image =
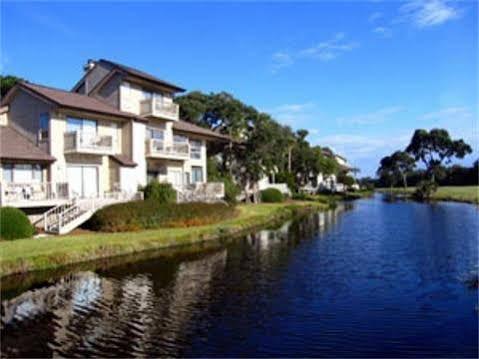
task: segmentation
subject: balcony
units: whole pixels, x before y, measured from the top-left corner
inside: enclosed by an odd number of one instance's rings
[[[64,153],[74,153],[97,154],[103,155],[104,154],[114,154],[113,141],[113,137],[106,135],[97,135],[83,132],[79,131],[73,132],[66,132],[64,135]]]
[[[46,207],[53,206],[66,202],[69,198],[69,190],[68,183],[60,182],[56,183],[48,182],[17,183],[13,182],[0,182],[0,206],[11,206],[21,208]]]
[[[140,101],[140,115],[149,117],[147,116],[155,117],[177,121],[179,118],[179,105],[172,102],[165,102],[160,98],[153,97],[153,98]]]
[[[146,146],[147,156],[156,158],[160,158],[178,160],[185,160],[189,158],[189,144],[184,142],[166,142],[162,140],[154,139],[150,139],[146,141]]]

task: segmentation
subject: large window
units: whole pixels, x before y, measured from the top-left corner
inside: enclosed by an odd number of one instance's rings
[[[195,159],[201,159],[201,152],[202,142],[198,140],[190,140],[190,158]]]
[[[97,121],[93,120],[68,117],[67,120],[67,132],[81,132],[90,134],[95,135],[97,132]]]
[[[41,165],[37,164],[2,164],[3,174],[3,180],[6,182],[26,183],[37,182],[42,182],[43,178],[43,174]]]
[[[203,171],[202,167],[194,166],[191,169],[191,182],[194,183],[199,183],[203,182]]]
[[[41,113],[39,119],[39,138],[37,138],[41,141],[47,140],[49,137],[49,114],[47,113]]]

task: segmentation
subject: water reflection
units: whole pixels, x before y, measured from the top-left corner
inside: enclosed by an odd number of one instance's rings
[[[2,355],[11,357],[78,356],[156,357],[161,356],[437,356],[473,356],[477,351],[477,314],[474,310],[476,295],[458,278],[477,264],[477,212],[464,205],[446,205],[434,207],[403,202],[387,203],[377,199],[339,205],[336,209],[285,223],[278,228],[259,231],[234,241],[184,254],[148,258],[95,271],[83,270],[17,293],[9,289],[9,299],[2,300]]]

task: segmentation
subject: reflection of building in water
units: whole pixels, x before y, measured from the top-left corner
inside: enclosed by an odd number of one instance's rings
[[[192,307],[199,304],[208,294],[212,280],[224,270],[227,256],[226,249],[194,261],[183,262],[177,267],[175,277],[160,288],[155,288],[155,283],[150,275],[140,274],[118,279],[100,276],[92,272],[82,272],[57,281],[54,285],[26,292],[13,299],[2,302],[2,351],[5,355],[14,354],[21,356],[22,348],[9,348],[9,338],[15,338],[15,345],[19,344],[17,338],[34,343],[34,338],[43,336],[42,340],[36,339],[41,347],[38,353],[48,353],[55,356],[70,356],[74,353],[102,356],[114,349],[121,356],[135,356],[144,355],[153,356],[178,354],[173,344],[182,340],[194,311]],[[24,327],[30,328],[25,332]],[[33,321],[39,325],[32,325]]]

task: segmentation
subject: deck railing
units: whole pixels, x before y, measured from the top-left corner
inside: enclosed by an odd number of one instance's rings
[[[157,98],[153,97],[153,98],[140,101],[140,114],[143,116],[149,116],[160,117],[175,120],[179,120],[179,105],[173,102],[164,102],[161,98]]]
[[[190,149],[189,148],[189,144],[184,142],[166,142],[162,140],[154,139],[148,139],[147,142],[147,146],[148,154],[154,156],[156,155],[160,157],[164,156],[165,158],[172,157],[179,157],[187,159],[189,156]]]
[[[60,200],[69,198],[69,194],[68,183],[60,182],[55,183],[51,182],[26,183],[4,182],[0,182],[0,202],[2,206],[10,204],[46,201],[51,200]]]
[[[72,132],[66,132],[64,135],[64,146],[65,152],[94,153],[104,153],[108,154],[113,152],[113,137],[108,135],[97,135],[84,132],[80,131],[76,131]]]

